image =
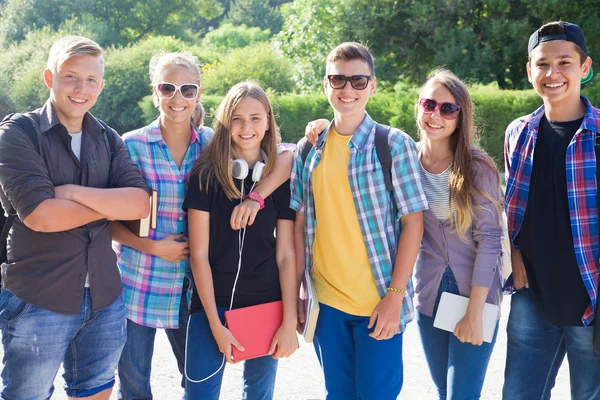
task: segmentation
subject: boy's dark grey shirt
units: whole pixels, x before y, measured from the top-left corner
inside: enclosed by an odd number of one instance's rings
[[[100,123],[89,113],[84,116],[81,155],[81,163],[72,152],[68,132],[60,122],[51,104],[48,100],[43,107],[29,114],[39,126],[38,136],[39,154],[26,134],[12,124],[10,128],[0,128],[0,199],[5,210],[10,210],[12,204],[20,217],[14,221],[8,240],[7,249],[8,262],[2,265],[2,276],[5,289],[31,304],[49,310],[62,313],[76,314],[80,312],[86,277],[88,273],[93,310],[99,310],[111,304],[120,295],[122,287],[115,254],[112,249],[110,223],[105,219],[63,232],[43,233],[32,231],[21,222],[43,201],[54,197],[54,187],[69,184],[98,188],[111,188],[134,187],[148,190],[137,166],[132,162],[122,141],[114,131],[106,132]],[[115,135],[116,148],[112,155],[107,135]]]

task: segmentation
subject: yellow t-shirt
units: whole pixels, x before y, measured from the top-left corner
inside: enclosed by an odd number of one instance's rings
[[[329,133],[324,147],[322,159],[313,172],[313,189],[316,218],[315,240],[313,245],[314,277],[318,301],[349,314],[360,316],[370,316],[374,308],[381,299],[374,279],[351,191],[348,176],[348,167],[350,156],[349,142],[352,136],[341,136],[332,128]]]

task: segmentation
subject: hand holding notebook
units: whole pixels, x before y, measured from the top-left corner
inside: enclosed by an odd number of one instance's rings
[[[234,338],[241,344],[244,351],[235,346],[232,346],[232,353],[233,359],[237,362],[248,359],[260,357],[268,354],[274,338],[281,325],[283,318],[283,308],[282,301],[274,302],[231,310],[225,312],[225,318],[229,329]],[[229,357],[227,361],[232,362]]]

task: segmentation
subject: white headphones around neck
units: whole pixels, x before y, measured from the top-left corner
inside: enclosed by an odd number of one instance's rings
[[[235,291],[241,270],[242,259],[242,255],[244,244],[246,228],[241,228],[238,233],[238,246],[239,254],[237,270],[233,285],[231,294],[229,310],[233,309]],[[231,168],[232,172],[232,176],[236,179],[243,181],[248,175],[249,167],[246,161],[242,158],[233,160]],[[256,163],[253,169],[252,180],[254,183],[249,191],[251,192],[256,184],[261,178],[267,159],[266,153],[261,149],[260,151],[263,162],[256,162]],[[223,354],[222,362],[219,368],[208,376],[198,380],[191,379],[187,372],[187,353],[186,351],[184,362],[184,373],[187,380],[193,383],[201,383],[215,376],[225,365],[225,355]],[[244,182],[240,182],[240,187],[240,203],[244,200]],[[188,344],[190,319],[187,326],[186,343],[186,349]]]
[[[243,159],[239,158],[233,160],[231,165],[232,175],[235,179],[244,180],[248,176],[249,168],[248,163]],[[265,152],[261,149],[260,151],[263,162],[257,161],[253,169],[252,178],[252,182],[258,182],[261,178],[265,167],[267,162],[267,157]]]

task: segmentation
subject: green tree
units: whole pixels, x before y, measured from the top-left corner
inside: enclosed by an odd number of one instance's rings
[[[276,33],[280,31],[283,23],[283,18],[278,7],[272,7],[267,0],[232,0],[231,5],[226,17],[225,22],[230,22],[235,25],[245,25],[253,27],[258,27],[262,29],[269,29],[272,33]]]
[[[205,94],[225,94],[234,84],[247,79],[254,79],[266,89],[276,93],[284,93],[291,92],[294,87],[292,76],[292,64],[267,43],[256,43],[249,46],[235,50],[223,57],[221,62],[206,66],[203,81]]]
[[[338,44],[344,41],[354,39],[351,35],[351,28],[345,17],[345,13],[349,12],[348,8],[349,0],[297,0],[282,6],[282,13],[284,17],[284,24],[282,30],[275,38],[276,42],[285,55],[290,59],[295,66],[294,78],[298,90],[302,92],[312,92],[319,89],[325,72],[325,60],[328,53]]]
[[[263,30],[257,27],[248,27],[245,25],[235,26],[230,23],[223,23],[219,28],[206,34],[202,42],[204,46],[223,52],[228,52],[234,49],[245,47],[253,43],[267,41],[271,35],[269,29]]]
[[[81,24],[89,31],[101,33],[99,37],[101,45],[125,45],[153,35],[172,35],[183,36],[191,26],[189,15],[199,16],[210,19],[223,14],[222,4],[217,0],[172,0],[168,2],[163,0],[147,0],[143,2],[136,0],[8,0],[1,11],[2,21],[0,28],[0,47],[6,47],[12,43],[17,43],[24,39],[26,33],[49,25],[56,31],[66,20],[72,20],[71,26]]]

